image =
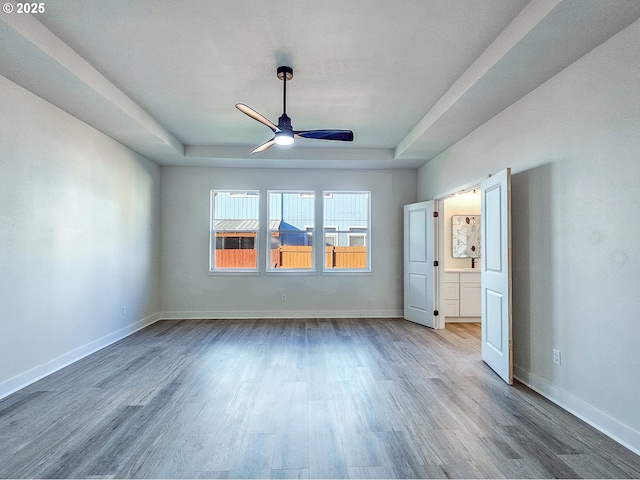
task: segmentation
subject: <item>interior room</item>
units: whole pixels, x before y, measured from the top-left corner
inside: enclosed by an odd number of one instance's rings
[[[443,247],[438,258],[443,258],[444,276],[442,283],[440,303],[445,323],[460,322],[480,322],[481,313],[480,268],[481,257],[480,246],[481,199],[479,188],[470,188],[456,193],[441,200],[443,221],[442,227],[439,231],[440,243]]]
[[[0,477],[205,478],[640,477],[640,364],[637,278],[640,262],[632,247],[640,235],[637,187],[640,183],[640,2],[629,0],[296,1],[279,13],[273,4],[250,1],[61,0],[27,3],[5,0],[0,21],[0,265]],[[480,183],[510,168],[513,387],[500,380],[480,359],[481,303],[479,274],[484,264],[474,226],[482,223]],[[437,329],[404,321],[403,207],[432,199],[439,203]]]

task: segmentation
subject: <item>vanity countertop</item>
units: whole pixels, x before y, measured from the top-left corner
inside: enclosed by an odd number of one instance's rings
[[[445,268],[445,272],[458,273],[480,273],[480,269],[478,268]]]

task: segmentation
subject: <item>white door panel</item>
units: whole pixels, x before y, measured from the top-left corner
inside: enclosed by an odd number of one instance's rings
[[[419,209],[411,210],[409,212],[409,262],[425,262],[427,257],[427,247],[425,242],[426,222],[425,210],[422,208]]]
[[[501,323],[498,321],[491,321],[486,324],[485,346],[492,349],[494,353],[501,356],[503,351],[503,331]],[[488,319],[498,319],[502,318],[502,304],[503,296],[499,293],[485,288],[486,308],[486,315]]]
[[[428,276],[417,274],[409,274],[409,307],[413,309],[420,309],[418,310],[426,311],[428,307],[428,302],[425,294],[428,288]]]
[[[411,321],[433,328],[435,327],[434,305],[435,293],[435,269],[433,264],[435,239],[434,202],[430,201],[404,206],[404,318]]]
[[[481,256],[483,260],[481,269],[482,345],[482,359],[502,378],[509,384],[513,384],[512,315],[511,245],[511,211],[510,169],[506,169],[481,183],[482,199],[482,221]]]

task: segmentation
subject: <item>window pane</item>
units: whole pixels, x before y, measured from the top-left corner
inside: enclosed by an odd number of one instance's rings
[[[332,270],[340,269],[359,270],[369,270],[369,254],[368,250],[369,238],[369,214],[370,208],[369,204],[370,196],[369,192],[324,192],[323,199],[324,213],[323,222],[325,257],[325,269]]]
[[[258,232],[259,216],[259,193],[254,191],[212,191],[212,224],[211,233],[212,237],[211,270],[223,269],[244,270],[257,270],[257,263],[256,239]]]
[[[363,235],[357,234],[359,235],[349,234],[349,246],[356,246],[365,247],[366,245],[366,240],[365,242],[366,237]]]
[[[269,228],[269,270],[276,270],[288,269],[307,270],[313,269],[314,262],[313,249],[313,242],[315,207],[315,192],[303,192],[269,191],[268,196]]]

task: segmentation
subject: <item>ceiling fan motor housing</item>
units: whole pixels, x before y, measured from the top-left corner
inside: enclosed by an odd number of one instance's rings
[[[291,119],[285,114],[284,114],[278,118],[278,129],[282,130],[283,131],[288,131],[292,132],[293,128],[291,124]]]
[[[278,119],[278,129],[275,133],[274,140],[276,144],[281,145],[291,145],[294,141],[294,133],[291,124],[291,119],[285,113]]]

